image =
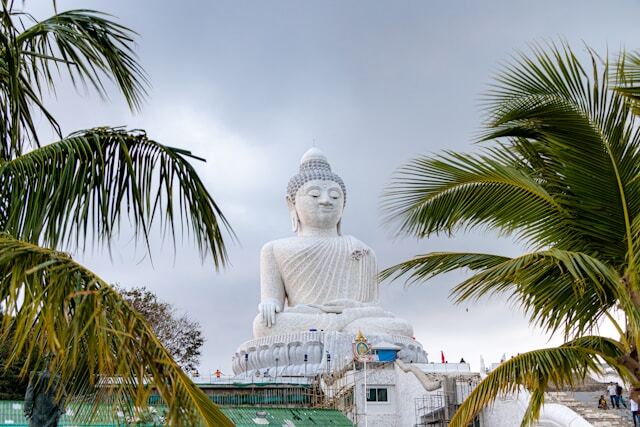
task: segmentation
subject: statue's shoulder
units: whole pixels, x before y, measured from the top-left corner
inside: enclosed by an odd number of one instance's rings
[[[294,236],[273,240],[268,242],[263,245],[262,250],[262,254],[274,254],[279,253],[293,249],[297,247],[300,243],[300,239]]]
[[[268,242],[262,247],[279,248],[285,246],[290,246],[300,240],[299,238],[295,236],[290,236],[292,237],[287,237],[274,240]]]
[[[357,238],[351,235],[343,235],[343,239],[344,238],[349,240],[351,245],[358,248],[367,249],[371,251],[371,249],[368,245]]]
[[[263,256],[275,256],[276,258],[287,257],[297,253],[302,250],[318,245],[319,242],[323,242],[324,240],[309,239],[293,236],[274,240],[268,242],[263,246],[262,251]],[[365,254],[375,256],[374,252],[368,245],[356,238],[350,235],[344,235],[337,238],[346,241],[348,250],[361,252]]]

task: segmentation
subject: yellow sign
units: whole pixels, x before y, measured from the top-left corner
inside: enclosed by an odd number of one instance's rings
[[[369,361],[373,360],[373,355],[371,355],[371,348],[365,336],[359,331],[352,345],[353,350],[354,358],[359,361]]]

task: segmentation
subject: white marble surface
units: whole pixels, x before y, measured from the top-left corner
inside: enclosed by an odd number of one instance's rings
[[[488,427],[510,427],[520,425],[529,402],[530,397],[530,393],[522,389],[519,393],[500,397],[489,407],[483,411],[484,426]],[[571,409],[563,405],[553,404],[544,404],[540,414],[540,418],[536,424],[539,427],[591,427],[591,424]]]
[[[437,373],[471,373],[470,365],[466,363],[429,363],[427,364],[422,364],[418,365],[419,369],[420,369],[424,372]]]
[[[413,327],[405,321],[382,309],[378,302],[378,273],[374,251],[355,237],[340,235],[340,222],[346,199],[346,188],[340,177],[332,172],[326,157],[314,147],[302,156],[299,173],[290,180],[286,196],[295,236],[271,241],[264,245],[260,257],[260,282],[261,300],[253,326],[255,338],[317,330],[356,333],[361,329],[366,335],[381,334],[413,336]]]
[[[442,392],[441,383],[442,377],[438,379],[417,373],[412,367],[420,369],[421,364],[411,364],[403,367],[401,363],[396,363],[394,367],[396,376],[395,384],[398,391],[402,398],[398,400],[396,418],[398,427],[414,427],[416,419],[416,398],[422,398],[431,395],[436,395]],[[437,382],[441,385],[436,388]]]
[[[293,376],[302,375],[313,376],[320,373],[329,372],[337,372],[352,363],[353,355],[352,344],[355,338],[355,333],[331,331],[327,332],[303,332],[268,336],[248,341],[241,345],[233,356],[232,365],[235,374],[242,377],[258,375],[262,378],[266,371],[270,377]],[[368,335],[368,340],[373,345],[384,342],[388,342],[396,345],[401,348],[397,356],[406,363],[427,363],[427,355],[420,343],[406,336],[386,335]],[[303,360],[306,353],[307,363]],[[327,355],[331,355],[329,364]]]

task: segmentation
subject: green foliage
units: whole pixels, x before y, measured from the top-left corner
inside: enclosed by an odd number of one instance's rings
[[[192,156],[190,152],[162,145],[148,138],[144,132],[110,128],[96,128],[90,130],[77,132],[62,140],[31,151],[8,161],[0,160],[0,200],[3,204],[4,215],[0,216],[0,229],[8,231],[15,237],[34,243],[41,242],[50,247],[67,246],[83,248],[89,237],[95,242],[109,242],[118,230],[122,217],[128,217],[136,233],[147,239],[151,225],[158,221],[175,241],[174,220],[179,218],[193,236],[203,255],[210,251],[216,268],[225,262],[226,254],[220,225],[228,227],[226,220],[187,159]]]
[[[223,229],[230,231],[226,220],[188,161],[200,160],[187,151],[163,145],[148,138],[145,132],[105,127],[76,132],[64,139],[59,125],[41,100],[45,90],[55,91],[56,77],[67,74],[76,87],[90,86],[103,98],[108,94],[103,82],[108,79],[118,88],[131,108],[139,108],[145,94],[146,77],[132,50],[135,33],[101,13],[88,10],[66,11],[39,22],[27,13],[14,9],[15,2],[1,1],[0,20],[0,305],[5,314],[0,331],[4,364],[22,378],[45,366],[60,379],[67,395],[84,407],[98,408],[100,400],[119,404],[127,414],[143,411],[153,387],[168,405],[167,420],[172,425],[230,425],[228,419],[189,379],[157,337],[149,324],[112,286],[58,249],[84,250],[88,242],[108,247],[119,231],[122,219],[130,223],[136,236],[149,248],[149,235],[156,226],[175,243],[177,231],[192,236],[204,260],[208,255],[217,269],[227,263]],[[42,145],[32,118],[42,115],[60,136],[60,141]],[[92,411],[81,410],[88,418]]]
[[[168,416],[173,425],[194,425],[196,419],[202,418],[213,426],[225,419],[199,388],[193,384],[157,338],[148,322],[124,300],[118,292],[90,271],[75,262],[67,255],[15,239],[5,234],[0,234],[0,271],[11,271],[0,279],[0,300],[4,301],[7,313],[13,313],[13,317],[5,316],[2,331],[15,330],[11,355],[25,354],[27,359],[22,375],[33,361],[37,370],[46,362],[38,355],[50,355],[50,371],[59,375],[69,396],[82,396],[95,393],[95,403],[110,399],[127,408],[132,399],[140,406],[145,406],[152,389],[146,385],[151,382],[163,400],[169,404]],[[105,387],[114,381],[118,386]],[[8,363],[14,362],[10,356]]]
[[[12,334],[10,333],[7,339],[3,340],[0,344],[0,400],[23,400],[24,398],[28,383],[28,378],[20,375],[20,372],[26,361],[26,357],[18,357],[14,358],[14,362],[9,364],[7,362],[11,356],[12,344]]]
[[[613,340],[595,336],[585,336],[556,348],[550,348],[533,351],[518,355],[503,363],[489,374],[473,391],[451,420],[450,425],[467,425],[481,409],[492,402],[499,394],[510,393],[518,393],[521,387],[525,387],[531,392],[532,402],[526,412],[523,424],[526,425],[535,422],[539,416],[539,412],[544,401],[544,393],[549,383],[558,386],[568,385],[572,386],[575,378],[583,378],[588,371],[602,373],[598,357],[602,357],[605,361],[614,361],[624,353],[619,344]]]
[[[617,73],[617,80],[613,83],[616,85],[615,90],[629,100],[636,114],[640,113],[640,52],[633,52],[629,53],[623,53],[620,58]]]
[[[504,292],[527,312],[531,321],[551,332],[561,331],[568,343],[558,348],[529,352],[502,365],[481,384],[459,410],[451,426],[464,426],[500,393],[517,391],[521,385],[532,391],[532,399],[523,424],[528,426],[538,417],[548,383],[571,386],[573,375],[584,376],[587,369],[597,370],[601,359],[606,360],[627,381],[640,387],[640,366],[636,349],[640,343],[640,280],[637,268],[640,238],[640,132],[634,112],[636,105],[632,88],[640,83],[633,71],[634,59],[623,56],[615,69],[589,49],[589,65],[584,65],[567,45],[534,46],[530,55],[522,54],[500,73],[485,100],[487,121],[482,150],[476,154],[445,153],[439,156],[417,158],[397,171],[383,201],[390,222],[396,226],[398,234],[426,238],[435,234],[482,227],[516,238],[531,249],[529,253],[513,258],[488,254],[438,252],[421,255],[383,271],[383,278],[405,277],[410,283],[422,282],[442,273],[461,268],[471,269],[472,276],[455,287],[451,294],[458,302]],[[620,333],[619,341],[590,336],[604,320],[612,321]],[[626,314],[626,325],[619,325],[611,314],[619,308]]]
[[[173,305],[160,299],[152,292],[143,287],[136,287],[129,289],[115,288],[135,310],[142,315],[152,328],[156,336],[182,369],[188,372],[195,370],[199,364],[200,350],[204,342],[201,325],[184,314],[179,314]]]
[[[39,147],[40,143],[32,116],[35,111],[40,112],[60,135],[60,126],[44,105],[41,99],[44,89],[54,90],[56,76],[62,67],[66,68],[75,86],[88,83],[104,98],[107,93],[102,81],[106,77],[114,82],[132,108],[138,108],[144,97],[146,78],[132,51],[134,32],[108,19],[107,15],[92,10],[76,10],[59,13],[46,20],[38,22],[29,14],[13,9],[13,2],[9,5],[3,1],[0,42],[0,158],[9,159],[21,154],[25,148],[25,138]]]

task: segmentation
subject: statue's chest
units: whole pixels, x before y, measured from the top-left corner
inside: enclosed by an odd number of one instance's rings
[[[275,256],[278,263],[281,267],[303,263],[313,262],[332,263],[336,262],[341,263],[351,261],[357,262],[371,255],[371,251],[367,246],[356,240],[346,237],[317,240],[307,239],[293,239],[282,244],[275,248]]]
[[[320,281],[326,284],[345,285],[357,280],[364,272],[373,269],[374,257],[372,252],[367,246],[356,240],[348,237],[312,240],[301,239],[288,242],[275,250],[276,259],[279,265],[283,280],[288,288],[308,285]]]

